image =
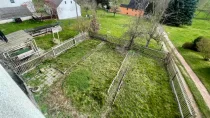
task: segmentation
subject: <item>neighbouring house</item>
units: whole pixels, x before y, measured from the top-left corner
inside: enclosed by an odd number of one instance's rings
[[[6,23],[8,22],[12,22],[16,21],[13,19],[18,18],[20,18],[22,20],[27,20],[32,18],[32,12],[35,12],[35,10],[34,6],[32,2],[32,0],[1,0],[0,7],[0,24]]]
[[[58,18],[59,19],[64,19],[75,18],[79,16],[81,16],[81,9],[79,5],[73,0],[45,0],[45,8],[47,13],[52,15],[56,15]]]
[[[147,0],[138,0],[138,2],[134,1],[136,0],[131,0],[129,4],[128,5],[126,4],[121,4],[120,7],[120,13],[123,14],[129,15],[132,16],[142,16],[144,15],[146,10],[150,4],[151,3]]]

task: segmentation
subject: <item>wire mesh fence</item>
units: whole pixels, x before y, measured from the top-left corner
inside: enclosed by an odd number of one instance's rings
[[[180,113],[182,118],[188,118],[195,117],[195,112],[188,97],[186,93],[186,91],[183,85],[183,82],[182,82],[184,79],[176,64],[171,55],[172,54],[168,54],[167,58],[165,60],[166,65],[169,75],[170,79],[170,83],[173,91],[175,95],[179,108]]]

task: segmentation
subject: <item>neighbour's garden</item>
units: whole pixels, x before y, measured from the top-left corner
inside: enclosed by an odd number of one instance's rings
[[[187,62],[199,78],[204,85],[210,94],[210,78],[209,80],[210,74],[210,62],[205,60],[204,61],[204,57],[203,53],[208,56],[209,54],[209,48],[210,46],[205,46],[209,44],[210,40],[209,29],[210,29],[209,20],[204,19],[200,19],[207,15],[201,12],[200,14],[193,19],[193,22],[191,26],[173,27],[169,26],[165,26],[165,29],[170,39]],[[202,113],[203,117],[210,117],[210,111],[203,99],[203,98],[197,88],[193,82],[190,77],[185,76],[185,79],[188,84]],[[197,40],[194,40],[200,37],[203,37],[204,41],[207,41],[207,43],[201,45],[199,44],[203,42],[202,40],[201,42],[196,44],[195,41]],[[204,52],[200,52],[198,47],[201,47],[207,51]]]
[[[169,37],[173,43],[177,48],[179,51],[183,56],[187,62],[191,67],[196,74],[205,86],[210,93],[210,78],[209,80],[210,74],[210,62],[204,60],[200,52],[194,51],[195,50],[185,49],[182,46],[182,45],[187,42],[193,42],[197,37],[201,36],[205,37],[210,40],[209,30],[210,28],[209,21],[205,20],[201,20],[195,19],[194,18],[192,26],[175,27],[171,27],[167,26],[165,28],[169,36]]]

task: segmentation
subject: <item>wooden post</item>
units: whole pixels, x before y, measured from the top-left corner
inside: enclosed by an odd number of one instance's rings
[[[54,34],[53,32],[53,37],[55,40]]]
[[[57,33],[58,39],[60,38],[59,35],[58,31]]]
[[[55,53],[53,46],[52,49],[54,57],[56,56]]]
[[[39,55],[40,55],[39,52],[36,42],[34,39],[32,39],[34,43],[36,50],[38,54]]]

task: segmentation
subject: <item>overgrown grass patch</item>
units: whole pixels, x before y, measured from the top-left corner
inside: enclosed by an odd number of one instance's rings
[[[90,115],[90,117],[100,117],[100,111],[103,105],[105,104],[107,91],[109,86],[113,79],[116,75],[119,69],[124,56],[119,53],[115,51],[115,48],[107,44],[103,46],[103,47],[77,66],[73,70],[68,76],[65,81],[64,84],[63,88],[67,96],[71,99],[73,103],[79,110],[80,111]]]
[[[23,75],[25,80],[29,79],[33,77],[37,74],[40,73],[40,69],[46,66],[53,66],[59,69],[64,71],[65,69],[70,67],[71,66],[79,60],[84,56],[90,51],[96,47],[100,42],[100,41],[89,39],[91,40],[86,40],[75,47],[72,48],[68,50],[63,54],[62,54],[56,58],[55,58],[48,60],[45,61],[41,64],[31,71]]]
[[[168,117],[172,118],[177,117],[179,117],[179,114],[177,105],[169,83],[169,78],[167,74],[167,72],[163,65],[159,62],[150,58],[139,55],[134,55],[136,56],[131,59],[132,65],[129,69],[129,70],[124,79],[123,84],[115,102],[110,117],[140,117],[144,118],[149,117],[161,117],[163,118]]]
[[[96,46],[101,42],[97,40],[93,40],[89,39],[91,40],[86,40],[80,44],[75,47],[74,47],[70,49],[64,53],[60,55],[54,59],[50,60],[49,63],[50,63],[62,71],[67,71],[65,70],[69,68],[76,63],[84,56],[93,49],[97,47]]]

